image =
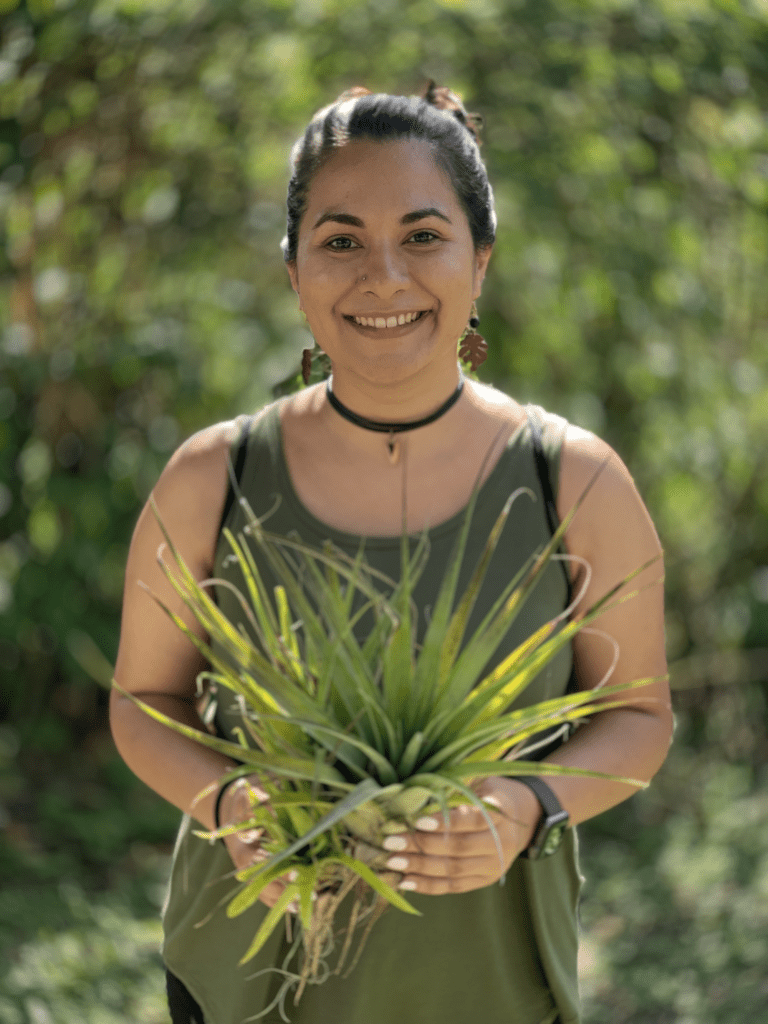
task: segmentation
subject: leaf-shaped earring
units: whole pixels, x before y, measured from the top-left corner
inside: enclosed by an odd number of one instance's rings
[[[312,360],[313,350],[308,348],[303,349],[301,369],[302,376],[305,386],[309,385],[312,366]]]
[[[486,340],[476,331],[480,323],[475,303],[473,302],[471,314],[468,323],[467,330],[461,340],[459,350],[459,358],[469,363],[473,372],[477,370],[487,358],[488,346]]]
[[[324,379],[331,375],[332,369],[330,360],[325,352],[315,343],[313,348],[307,348],[303,350],[301,365],[301,375],[304,382],[305,386],[309,385],[313,377],[316,381]]]

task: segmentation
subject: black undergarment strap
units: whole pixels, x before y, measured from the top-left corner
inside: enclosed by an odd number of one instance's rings
[[[238,444],[234,467],[234,479],[239,483],[241,479],[247,454],[247,447],[251,424],[251,417],[247,417],[244,422]],[[230,477],[225,501],[218,532],[220,534],[226,522],[235,500],[235,491],[231,477]]]
[[[535,415],[528,416],[533,446],[535,463],[544,500],[547,519],[551,534],[555,533],[559,524],[559,520],[550,478],[549,465],[544,449],[541,429]],[[560,561],[565,578],[567,590],[566,606],[572,602],[572,586],[565,560]],[[566,692],[573,692],[578,689],[578,685],[574,667],[571,673]]]
[[[555,533],[559,525],[559,520],[550,478],[548,461],[543,446],[542,432],[538,423],[534,416],[529,416],[529,421],[537,472],[544,499],[546,515],[551,534]],[[560,562],[565,577],[568,594],[568,604],[571,600],[571,583],[565,561]]]

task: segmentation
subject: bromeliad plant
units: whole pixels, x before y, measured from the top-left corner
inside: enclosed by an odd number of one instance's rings
[[[202,640],[156,597],[157,601],[211,663],[206,680],[237,695],[243,721],[237,744],[184,726],[132,697],[153,718],[242,763],[222,781],[253,775],[269,799],[263,804],[253,801],[250,821],[199,835],[211,840],[245,829],[260,829],[267,859],[236,874],[241,886],[227,908],[229,917],[246,911],[270,882],[288,873],[289,883],[259,927],[242,963],[256,955],[291,904],[298,904],[298,946],[304,947],[296,999],[305,985],[327,975],[326,959],[334,945],[334,915],[345,896],[355,892],[336,971],[344,966],[355,931],[364,924],[357,954],[376,918],[389,903],[404,912],[417,913],[383,873],[382,836],[412,828],[417,817],[469,802],[481,807],[493,831],[492,820],[471,786],[487,776],[575,774],[607,777],[543,762],[523,760],[537,734],[626,702],[627,684],[574,693],[512,711],[508,708],[553,657],[605,609],[638,593],[616,597],[618,591],[653,562],[637,569],[574,622],[566,611],[539,629],[484,677],[483,672],[552,557],[585,497],[589,486],[543,550],[532,555],[471,635],[467,635],[470,614],[514,501],[529,490],[522,488],[510,496],[492,530],[465,593],[456,594],[477,491],[473,496],[422,642],[417,644],[412,592],[429,556],[426,536],[413,546],[403,531],[400,581],[388,581],[365,563],[362,549],[354,559],[329,546],[318,551],[295,538],[271,535],[241,498],[248,524],[242,534],[223,533],[242,574],[243,591],[236,589],[243,621],[229,621],[205,588],[221,581],[196,582],[161,523],[174,567],[158,557],[168,579],[207,633],[210,641]],[[270,593],[256,564],[254,545],[279,583]],[[364,615],[372,625],[362,642],[354,629]],[[643,679],[630,685],[638,688],[655,680]]]

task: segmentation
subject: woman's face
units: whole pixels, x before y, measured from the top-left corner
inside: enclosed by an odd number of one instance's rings
[[[311,182],[306,211],[301,222],[296,260],[287,268],[315,339],[332,360],[335,373],[347,371],[372,382],[398,381],[439,363],[456,362],[456,343],[467,324],[472,302],[478,296],[491,250],[476,253],[467,219],[449,179],[435,163],[430,145],[422,140],[356,141],[331,154]]]

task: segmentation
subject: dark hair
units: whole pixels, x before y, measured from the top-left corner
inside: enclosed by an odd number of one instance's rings
[[[292,172],[287,194],[287,232],[280,246],[287,263],[296,258],[300,222],[305,211],[310,184],[323,162],[331,152],[357,139],[370,139],[382,142],[402,138],[424,139],[432,144],[436,163],[446,173],[467,216],[475,248],[479,250],[491,246],[495,239],[496,219],[493,194],[479,150],[479,117],[466,111],[459,97],[448,89],[430,82],[423,98],[371,93],[360,86],[346,91],[332,104],[318,111],[291,151]]]

